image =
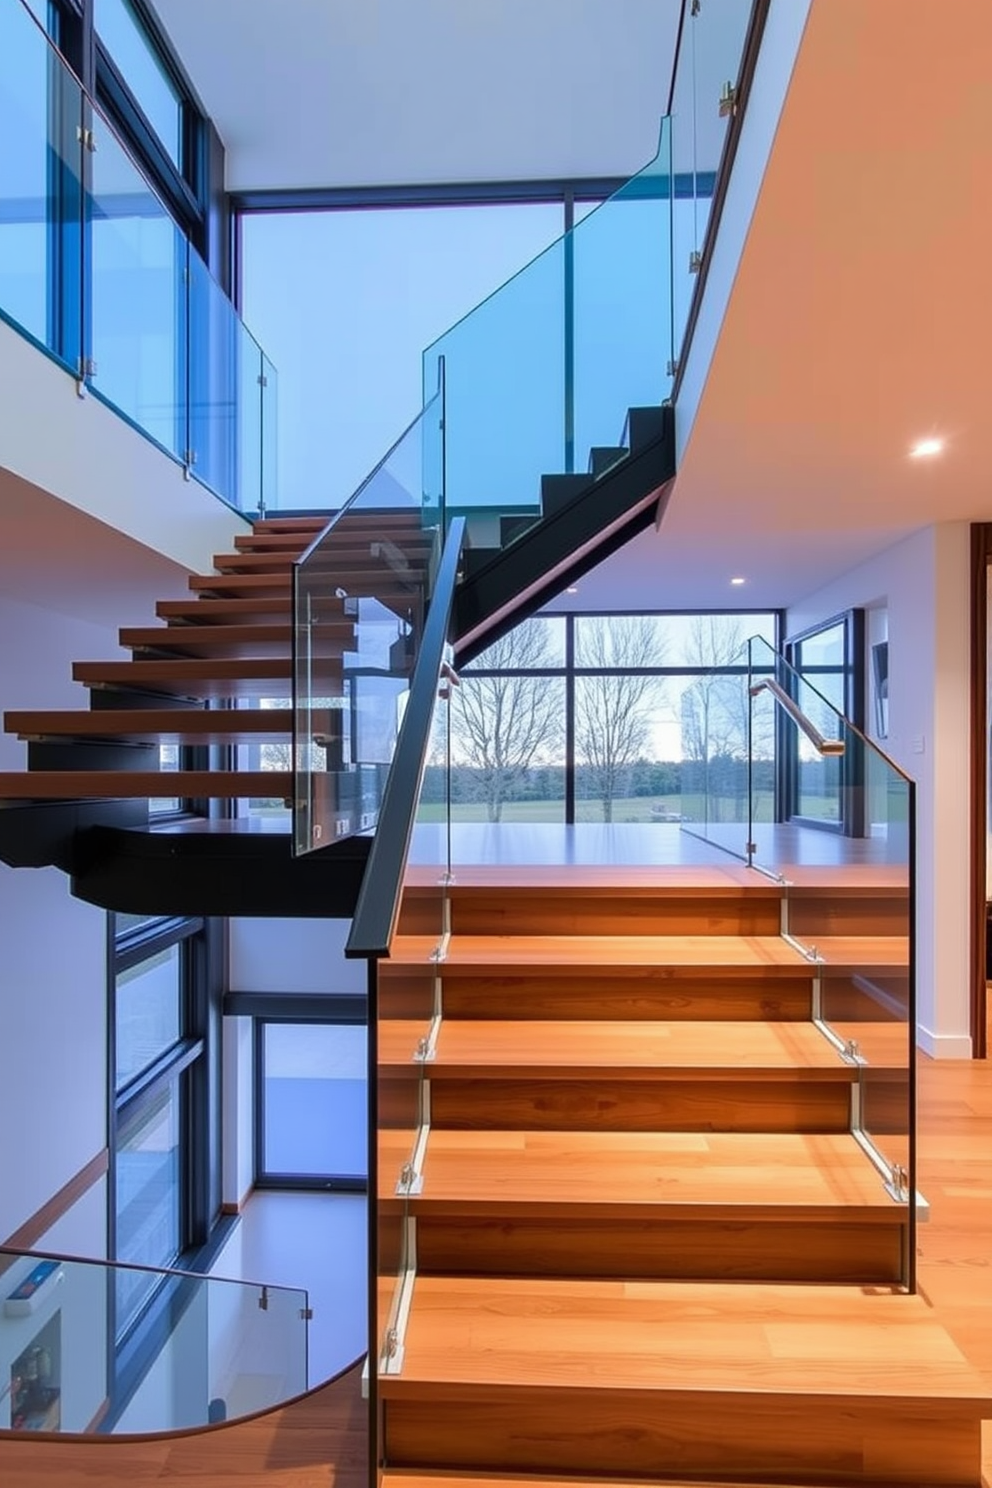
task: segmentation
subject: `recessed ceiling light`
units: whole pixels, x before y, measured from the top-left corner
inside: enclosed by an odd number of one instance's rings
[[[732,586],[740,586],[746,584],[746,579],[741,576],[731,578],[730,582]]]
[[[944,442],[941,438],[930,437],[917,441],[910,449],[910,457],[916,459],[933,457],[943,452]]]
[[[570,595],[578,594],[578,586],[568,586],[565,592]]]

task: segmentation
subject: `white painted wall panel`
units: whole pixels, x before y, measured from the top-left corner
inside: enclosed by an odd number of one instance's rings
[[[885,749],[918,784],[918,973],[920,1044],[937,1057],[970,1057],[971,1049],[969,1014],[969,625],[969,528],[967,523],[949,523],[921,530],[788,610],[787,629],[792,634],[851,606],[888,606],[889,673],[889,735]]]

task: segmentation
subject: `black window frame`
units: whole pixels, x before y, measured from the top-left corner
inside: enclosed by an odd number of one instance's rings
[[[665,618],[703,616],[729,616],[746,620],[748,616],[774,617],[775,651],[781,651],[785,620],[785,611],[777,607],[745,608],[711,606],[697,609],[662,609],[652,608],[539,610],[533,619],[563,619],[565,623],[564,659],[561,665],[536,668],[489,668],[479,665],[479,657],[459,670],[464,679],[497,675],[565,678],[564,768],[565,772],[564,825],[571,826],[576,824],[575,695],[575,682],[583,677],[642,675],[656,677],[698,676],[701,671],[717,670],[728,675],[747,676],[747,666],[707,668],[693,666],[619,667],[589,667],[576,664],[575,621],[584,619],[617,618]],[[781,772],[778,735],[776,737],[776,801],[779,795],[778,778]]]
[[[118,1260],[117,1157],[121,1127],[154,1102],[164,1088],[179,1082],[179,1142],[181,1157],[179,1196],[180,1233],[178,1251],[158,1263],[165,1268],[188,1264],[208,1242],[212,1225],[209,1174],[212,1156],[193,1135],[209,1133],[209,952],[206,921],[201,917],[161,917],[117,935],[115,914],[107,913],[108,1017],[107,1042],[108,1077],[108,1257]],[[118,975],[177,945],[180,949],[180,1033],[174,1044],[118,1088],[116,1076],[117,1013],[116,988]],[[123,1330],[118,1330],[115,1306],[110,1331],[117,1347],[123,1347],[134,1330],[139,1326],[157,1294],[153,1292]]]
[[[848,739],[844,754],[839,758],[840,814],[836,822],[803,815],[796,809],[800,800],[799,730],[781,709],[776,709],[776,758],[781,762],[778,770],[781,820],[803,827],[856,839],[865,835],[866,791],[866,753],[853,737]],[[843,628],[843,712],[858,731],[864,734],[866,701],[866,624],[864,608],[851,608],[832,615],[786,637],[782,649],[788,666],[799,673],[816,689],[817,675],[836,675],[836,667],[799,667],[796,659],[803,643],[826,631],[839,627]],[[795,694],[798,689],[793,672],[786,674],[786,686]]]
[[[367,997],[303,994],[305,1000],[292,994],[232,994],[255,1008],[252,1016],[253,1078],[253,1187],[259,1190],[368,1194],[369,1175],[272,1173],[265,1170],[265,1085],[264,1052],[265,1028],[269,1025],[303,1026],[310,1023],[328,1026],[369,1026]]]
[[[163,199],[171,215],[201,256],[207,258],[207,221],[210,186],[210,156],[207,117],[186,74],[145,0],[123,0],[134,16],[151,50],[178,98],[180,113],[180,159],[178,167],[155,131],[136,96],[98,34],[94,17],[94,0],[83,0],[84,28],[88,31],[92,82],[91,92]]]

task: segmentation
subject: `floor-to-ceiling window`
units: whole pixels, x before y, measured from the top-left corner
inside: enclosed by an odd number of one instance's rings
[[[684,764],[700,761],[734,763],[746,753],[749,723],[740,680],[747,670],[746,640],[753,634],[774,645],[777,619],[773,612],[718,614],[545,614],[519,624],[462,670],[452,709],[452,811],[455,821],[676,823],[681,819]],[[761,812],[770,821],[774,819],[774,738],[751,735]],[[432,795],[440,799],[439,767],[428,764],[425,781],[425,815],[430,816]],[[741,773],[727,768],[728,793]],[[719,810],[719,796],[713,795],[710,809]],[[728,795],[726,806],[729,815],[736,807]]]
[[[484,189],[435,188],[409,189],[404,205],[387,205],[391,193],[315,193],[312,210],[263,209],[256,203],[239,215],[240,308],[280,369],[278,454],[280,502],[283,507],[337,507],[352,493],[422,407],[422,353],[439,336],[591,210],[615,182],[579,185],[529,184],[493,188],[488,201]]]
[[[172,1267],[182,1255],[205,1243],[212,1219],[208,1197],[212,1131],[208,1110],[209,1096],[207,939],[203,920],[120,914],[110,916],[111,1074],[111,1252],[114,1259],[140,1267]],[[114,1327],[117,1338],[127,1335],[156,1291],[157,1277],[126,1271],[117,1274]]]

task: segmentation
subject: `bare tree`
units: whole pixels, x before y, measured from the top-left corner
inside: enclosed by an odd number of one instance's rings
[[[451,721],[453,761],[471,766],[486,806],[488,821],[499,822],[506,802],[532,766],[544,762],[560,744],[563,730],[562,702],[559,690],[549,684],[548,677],[533,674],[556,665],[546,624],[530,618],[488,647],[479,663],[494,674],[477,676],[466,673],[453,693]]]
[[[731,817],[737,820],[745,806],[747,777],[745,765],[750,741],[753,757],[770,758],[774,734],[770,710],[749,696],[747,675],[727,675],[715,669],[747,666],[746,629],[741,621],[722,616],[694,616],[685,650],[686,665],[698,668],[700,674],[682,694],[682,743],[687,782],[693,782],[688,794],[700,793],[705,816],[719,811],[719,800],[733,801]]]
[[[615,671],[576,678],[575,707],[575,741],[577,758],[587,765],[607,823],[613,820],[613,808],[626,770],[645,754],[650,738],[650,710],[659,703],[664,689],[661,680],[634,670],[662,665],[665,651],[653,618],[634,616],[585,617],[581,622],[581,667],[610,668]]]

